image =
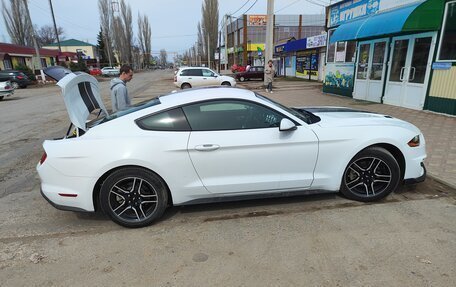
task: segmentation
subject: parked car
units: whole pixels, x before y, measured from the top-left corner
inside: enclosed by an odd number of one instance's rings
[[[212,70],[208,68],[202,67],[183,67],[185,68],[180,68],[174,77],[174,85],[182,89],[190,88],[194,87],[211,86],[236,86],[236,82],[234,78],[228,76],[224,76],[220,75]]]
[[[105,67],[101,69],[101,72],[103,76],[118,76],[120,74],[120,70],[116,68],[112,67]]]
[[[25,88],[32,83],[31,82],[31,81],[23,72],[15,70],[0,70],[0,81],[10,81],[13,88],[16,89],[20,87],[21,88]]]
[[[260,80],[264,80],[264,67],[262,66],[253,66],[247,71],[242,72],[238,73],[235,75],[236,79],[242,82],[246,80],[256,79]]]
[[[90,68],[89,70],[89,74],[95,76],[103,75],[102,74],[102,70],[98,68]]]
[[[244,72],[246,70],[246,66],[244,66],[235,64],[231,66],[231,69],[232,73],[240,72]]]
[[[225,87],[186,90],[165,95],[109,115],[103,104],[97,82],[91,75],[71,73],[59,81],[68,113],[75,127],[62,139],[47,140],[43,143],[44,153],[37,166],[43,196],[56,208],[75,211],[104,211],[115,223],[129,227],[143,227],[160,218],[168,206],[238,200],[242,199],[327,192],[334,193],[340,192],[350,199],[366,202],[380,200],[395,190],[401,182],[414,183],[424,180],[426,173],[423,163],[426,156],[424,137],[418,128],[407,122],[384,115],[338,107],[288,108],[252,91]],[[99,118],[86,122],[90,112],[98,113],[97,107],[104,111]],[[78,89],[82,84],[86,89]]]
[[[15,90],[12,85],[9,81],[3,81],[5,82],[0,82],[0,100],[3,100],[5,96],[6,97],[11,96],[14,94],[14,90]]]

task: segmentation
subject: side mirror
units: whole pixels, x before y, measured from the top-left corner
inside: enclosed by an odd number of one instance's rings
[[[279,131],[292,131],[297,129],[297,126],[290,120],[286,118],[283,118],[280,123]]]

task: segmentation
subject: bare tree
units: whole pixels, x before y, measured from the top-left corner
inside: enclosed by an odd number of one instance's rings
[[[143,17],[138,13],[138,36],[139,44],[143,57],[143,62],[147,67],[150,63],[151,47],[151,29],[148,18],[145,14]]]
[[[28,0],[9,0],[9,7],[6,5],[4,0],[2,0],[2,12],[4,19],[6,28],[9,35],[13,44],[23,45],[28,46],[33,46],[33,27],[29,20],[27,16],[26,6],[24,1]]]
[[[167,53],[165,49],[161,49],[160,52],[160,57],[159,55],[160,61],[160,66],[161,64],[164,68],[167,64]]]
[[[201,26],[200,22],[198,22],[197,29],[198,34],[197,35],[196,51],[196,55],[199,59],[201,62],[201,59],[207,59],[207,56],[204,45],[204,41],[203,37],[204,33]]]
[[[205,53],[206,55],[209,54],[213,60],[215,50],[217,46],[218,34],[219,10],[218,0],[204,0],[202,7],[202,25],[201,25],[203,36],[202,34],[202,39],[205,44],[205,50],[207,50],[208,45],[210,50]],[[209,46],[207,40],[209,34]]]
[[[55,34],[54,27],[53,27],[49,25],[45,25],[40,28],[39,29],[35,28],[37,40],[40,47],[45,46],[45,45],[54,43],[57,41],[57,37]],[[58,27],[57,31],[60,39],[64,39],[63,34],[64,36],[64,31],[62,27]]]
[[[130,4],[127,5],[124,0],[121,0],[120,5],[120,12],[119,16],[114,16],[113,23],[114,38],[115,46],[120,58],[121,63],[126,64],[133,64],[133,55],[132,51],[133,41],[132,16]]]
[[[100,21],[101,29],[103,35],[104,47],[108,62],[111,67],[114,62],[113,41],[112,33],[113,11],[111,6],[109,0],[99,0],[98,3],[100,17]]]

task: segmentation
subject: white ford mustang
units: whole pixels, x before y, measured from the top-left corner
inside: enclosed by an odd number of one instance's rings
[[[45,152],[37,166],[43,196],[56,208],[75,211],[94,211],[101,208],[115,223],[129,227],[147,226],[159,218],[168,206],[217,201],[300,194],[340,192],[348,198],[361,201],[379,200],[395,190],[400,183],[422,182],[427,174],[422,161],[426,158],[424,138],[419,129],[407,122],[384,115],[334,107],[288,108],[251,91],[234,88],[218,88],[192,89],[166,95],[110,115],[105,109],[99,93],[98,82],[89,75],[71,73],[59,81],[73,127],[63,139],[45,140],[43,145]],[[90,121],[88,117],[99,109],[102,116]]]

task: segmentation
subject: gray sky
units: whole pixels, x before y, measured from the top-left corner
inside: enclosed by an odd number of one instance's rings
[[[152,31],[152,51],[157,52],[161,49],[166,49],[169,55],[174,52],[183,53],[195,43],[197,38],[197,25],[201,18],[202,0],[126,0],[130,4],[133,16],[133,25],[135,37],[137,33],[137,16],[139,12],[148,16]],[[52,0],[57,25],[63,27],[66,39],[73,38],[97,45],[96,37],[99,31],[99,13],[97,0],[80,0],[76,1],[60,0]],[[330,0],[275,0],[275,14],[319,14],[324,13],[323,4],[328,4]],[[220,20],[224,14],[234,13],[233,16],[238,16],[243,14],[255,3],[246,14],[266,14],[267,0],[219,0],[219,14]],[[39,26],[52,25],[52,21],[50,9],[49,0],[29,0],[29,7],[33,24]],[[11,42],[5,27],[3,18],[0,22],[0,42]]]

